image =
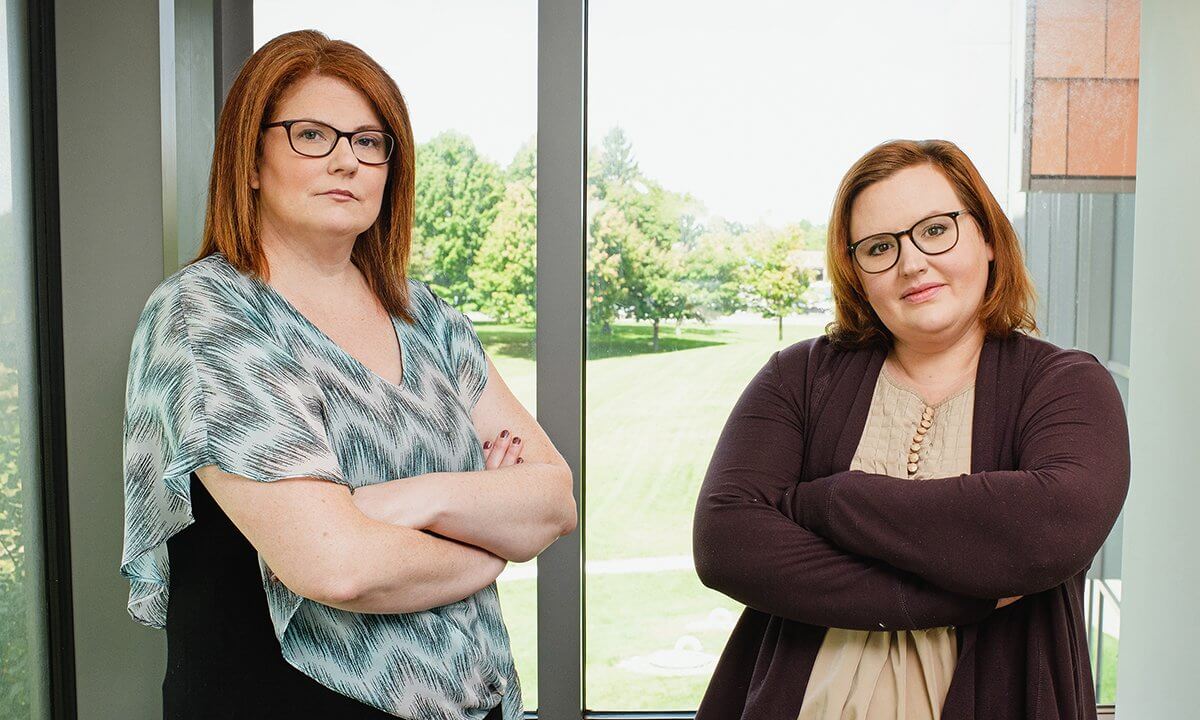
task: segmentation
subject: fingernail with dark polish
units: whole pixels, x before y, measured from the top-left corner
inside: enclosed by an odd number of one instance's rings
[[[486,440],[483,444],[483,449],[487,450],[491,448],[491,442]]]
[[[509,433],[510,432],[506,429],[501,432],[500,437],[504,438],[508,437]]]
[[[518,437],[514,437],[512,444],[516,445],[521,443],[521,439]]]
[[[524,459],[522,458],[518,458],[516,462],[516,464],[519,464],[524,462]]]

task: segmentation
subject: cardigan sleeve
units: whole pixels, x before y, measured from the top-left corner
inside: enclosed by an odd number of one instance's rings
[[[749,384],[734,408],[721,435],[702,486],[695,513],[692,547],[698,575],[705,585],[762,612],[813,625],[865,630],[920,629],[979,622],[995,608],[994,600],[981,600],[946,591],[912,574],[899,571],[882,562],[851,554],[789,518],[784,500],[800,475],[804,450],[804,435],[799,406],[780,380],[778,352]]]
[[[853,471],[843,472],[797,486],[791,501],[799,523],[848,551],[871,557],[916,574],[938,586],[975,597],[996,598],[1037,593],[1055,587],[1088,567],[1115,523],[1127,493],[1130,471],[1128,432],[1122,400],[1107,370],[1086,352],[1064,351],[1047,356],[1032,372],[1034,378],[1017,417],[1017,470],[984,472],[918,482]]]

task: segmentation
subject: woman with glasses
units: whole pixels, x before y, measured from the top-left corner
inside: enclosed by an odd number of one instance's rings
[[[413,720],[516,720],[523,716],[521,693],[494,582],[508,560],[527,561],[575,525],[571,472],[539,426],[504,385],[465,316],[406,275],[413,213],[414,151],[407,110],[396,85],[372,59],[352,45],[306,30],[279,36],[255,52],[238,75],[219,117],[202,248],[194,261],[161,283],[151,295],[136,327],[129,369],[124,426],[125,545],[120,571],[131,583],[129,611],[137,622],[167,630],[168,666],[163,684],[164,718],[409,718]]]
[[[875,147],[852,166],[836,194],[829,226],[828,259],[835,300],[835,319],[825,335],[776,352],[747,388],[727,421],[699,495],[694,524],[694,557],[701,581],[748,606],[727,644],[697,715],[700,720],[989,719],[1095,717],[1096,709],[1082,609],[1085,574],[1120,512],[1130,479],[1128,437],[1122,401],[1108,372],[1092,355],[1034,339],[1033,293],[1015,232],[968,157],[946,141],[894,141]]]

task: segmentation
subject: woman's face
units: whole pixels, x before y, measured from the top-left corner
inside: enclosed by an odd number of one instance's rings
[[[320,158],[303,156],[292,150],[285,127],[263,129],[262,150],[257,169],[252,175],[251,186],[259,192],[259,212],[262,225],[285,241],[327,242],[331,239],[354,238],[374,223],[380,211],[389,165],[369,165],[360,163],[350,148],[349,138],[340,138],[331,154]],[[319,120],[341,131],[352,132],[361,129],[384,129],[383,123],[368,99],[352,86],[339,79],[316,75],[297,81],[281,98],[268,122],[302,119]]]
[[[972,214],[957,216],[959,239],[953,249],[938,255],[927,255],[916,248],[908,234],[901,237],[899,258],[891,269],[875,274],[867,273],[855,262],[854,267],[874,311],[899,342],[919,345],[942,344],[953,341],[975,328],[986,287],[989,263],[994,257],[992,246],[985,242]],[[908,167],[862,190],[851,208],[850,229],[851,242],[882,232],[903,232],[925,217],[967,209],[948,180],[930,164]]]

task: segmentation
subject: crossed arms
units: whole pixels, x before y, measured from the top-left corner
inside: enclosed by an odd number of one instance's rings
[[[488,382],[471,416],[480,438],[496,438],[504,429],[509,432],[504,453],[488,452],[490,468],[479,472],[441,473],[392,480],[356,490],[353,496],[342,486],[319,479],[299,478],[263,483],[221,471],[215,464],[197,469],[197,474],[215,500],[263,557],[279,580],[297,594],[340,609],[366,613],[394,613],[419,611],[461,600],[492,583],[509,560],[528,560],[576,526],[571,470],[532,416],[519,404],[488,358]],[[512,438],[522,439],[513,451]]]
[[[977,473],[919,482],[859,472],[845,472],[799,484],[804,450],[804,430],[798,403],[782,381],[778,355],[757,375],[736,405],[717,446],[697,503],[693,542],[697,570],[703,583],[763,612],[814,625],[868,630],[915,629],[979,622],[996,608],[999,599],[1049,590],[1087,567],[1114,523],[1127,491],[1129,467],[1127,430],[1120,398],[1102,365],[1075,354],[1041,366],[1022,406],[1018,436],[1018,471]]]

